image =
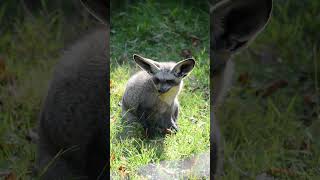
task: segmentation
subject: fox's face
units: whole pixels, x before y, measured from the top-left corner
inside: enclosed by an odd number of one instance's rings
[[[186,59],[181,61],[177,63],[171,62],[159,63],[161,62],[156,62],[150,59],[145,58],[141,56],[135,54],[134,53],[133,58],[140,68],[141,68],[145,71],[150,75],[152,76],[152,80],[157,91],[161,94],[168,93],[172,90],[177,90],[180,86],[183,78],[189,74],[192,70],[193,69],[195,64],[195,60],[192,58]]]

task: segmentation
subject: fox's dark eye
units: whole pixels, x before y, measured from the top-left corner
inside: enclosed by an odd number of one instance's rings
[[[154,77],[153,80],[155,84],[158,84],[160,81],[158,78]]]
[[[168,80],[165,82],[171,85],[176,84],[175,80]]]

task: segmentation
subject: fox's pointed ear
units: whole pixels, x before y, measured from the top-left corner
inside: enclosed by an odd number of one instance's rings
[[[150,59],[148,59],[136,54],[134,54],[133,57],[134,60],[139,67],[143,70],[149,73],[150,74],[154,74],[158,72],[159,70],[159,65],[154,61]]]
[[[186,76],[191,72],[195,65],[195,60],[193,58],[190,58],[183,60],[179,62],[173,67],[172,71],[175,75],[176,77],[180,77],[182,78]]]
[[[91,15],[92,15],[98,20],[105,24],[109,24],[110,10],[110,0],[79,0],[84,7],[88,10]]]
[[[259,32],[264,28],[268,21],[270,17],[272,8],[272,0],[223,0],[210,9],[212,18],[212,25],[211,29],[212,35],[213,40],[211,40],[213,49],[214,51],[221,50],[226,50],[231,52],[235,52],[246,46],[250,41],[254,39]]]

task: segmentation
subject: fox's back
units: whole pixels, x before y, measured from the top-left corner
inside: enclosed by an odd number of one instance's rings
[[[104,105],[103,99],[106,99],[107,75],[107,50],[106,35],[107,33],[105,29],[100,29],[84,38],[83,40],[77,43],[67,51],[65,53],[56,67],[52,81],[50,83],[48,94],[45,100],[45,104],[41,114],[42,117],[50,116],[50,120],[42,119],[40,126],[46,126],[46,131],[52,131],[52,133],[46,132],[49,136],[54,136],[55,141],[65,141],[66,145],[70,143],[80,142],[81,140],[75,142],[75,138],[78,138],[77,130],[71,127],[75,122],[80,127],[89,127],[87,126],[82,126],[81,123],[89,123],[88,120],[80,120],[84,118],[79,116],[80,119],[76,119],[77,113],[82,107],[91,108],[84,111],[92,111],[90,110],[99,106],[97,105]],[[70,137],[57,138],[59,135],[64,136],[66,131],[70,131]],[[98,114],[90,113],[87,116],[95,116]],[[86,106],[86,104],[91,104],[95,106]],[[68,113],[68,117],[64,115]],[[57,111],[57,114],[52,114]],[[64,108],[69,106],[70,108]],[[62,143],[56,143],[60,145]]]
[[[69,160],[66,166],[63,161],[56,161],[57,165],[52,165],[45,178],[50,179],[64,175],[62,174],[72,173],[70,169],[63,173],[59,168],[67,170],[61,167],[68,166],[79,170],[87,176],[97,177],[107,160],[103,157],[107,157],[107,146],[105,140],[107,128],[107,108],[108,96],[107,92],[108,78],[108,42],[107,44],[108,36],[107,28],[103,28],[95,31],[76,43],[68,50],[64,54],[55,68],[53,78],[50,83],[48,92],[42,107],[40,116],[39,133],[40,137],[38,166],[41,168],[45,167],[60,150],[75,147],[77,149],[64,154],[65,158]],[[101,156],[96,158],[95,154]]]
[[[150,106],[156,102],[157,93],[155,89],[152,81],[152,77],[146,72],[144,71],[140,71],[131,77],[128,82],[126,88],[122,101],[123,105],[126,109],[127,110],[132,108],[136,108],[142,103],[147,103],[146,106],[150,103]]]

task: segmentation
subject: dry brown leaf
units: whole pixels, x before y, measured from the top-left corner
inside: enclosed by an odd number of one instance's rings
[[[238,80],[239,83],[244,86],[244,85],[248,85],[250,81],[250,77],[248,72],[247,72],[240,74]]]
[[[311,94],[306,94],[308,95],[304,95],[303,100],[304,98],[304,103],[307,105],[313,106],[316,105],[317,101],[317,97],[316,96]]]
[[[16,174],[13,172],[11,172],[7,175],[6,175],[4,179],[7,180],[16,180],[17,178]]]
[[[116,119],[115,116],[111,117],[111,123],[113,123],[117,120]]]
[[[309,141],[305,140],[301,143],[301,145],[300,149],[306,151],[311,151],[311,143]]]
[[[195,47],[197,47],[200,43],[201,42],[199,38],[195,36],[191,36],[192,45]]]
[[[268,173],[274,176],[275,175],[282,175],[291,176],[295,176],[296,174],[296,173],[286,168],[271,168]]]
[[[113,152],[112,154],[111,152],[110,161],[114,161],[115,160],[115,156]]]
[[[123,178],[127,176],[128,172],[127,174],[126,167],[123,165],[121,165],[118,169],[121,177]]]
[[[180,54],[183,58],[191,58],[192,57],[192,53],[191,50],[187,49],[183,49]]]
[[[4,59],[0,57],[0,76],[5,73],[6,69],[6,65]]]
[[[278,80],[274,81],[269,85],[265,88],[257,91],[256,95],[261,95],[261,97],[265,97],[264,98],[269,96],[276,92],[278,89],[283,88],[287,86],[288,86],[288,81],[284,80]]]

